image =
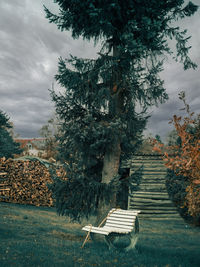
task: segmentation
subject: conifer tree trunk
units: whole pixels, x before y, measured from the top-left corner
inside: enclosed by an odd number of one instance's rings
[[[116,138],[112,145],[108,146],[104,157],[102,173],[102,183],[104,183],[109,184],[111,181],[118,173],[120,163],[121,147],[121,141],[119,136],[118,138]],[[113,85],[117,85],[117,89],[114,93],[113,97],[114,107],[115,116],[118,117],[122,111],[123,103],[123,98],[122,96],[117,90],[119,90],[118,85],[120,82],[121,77],[120,68],[116,68],[113,72]],[[115,208],[116,206],[116,193],[113,193],[111,200],[109,204],[103,203],[105,202],[99,203],[97,219],[97,224],[99,224],[108,213],[111,208]],[[113,57],[117,57],[119,56],[119,52],[117,47],[113,45]],[[110,92],[113,94],[113,91]]]
[[[115,176],[119,173],[118,172],[120,161],[120,157],[121,151],[120,144],[119,142],[115,144],[114,143],[112,147],[108,148],[104,157],[104,162],[102,174],[102,183],[104,183],[108,184],[113,178]],[[113,192],[110,202],[111,203],[105,203],[103,200],[100,204],[99,202],[98,210],[97,214],[96,225],[99,225],[101,222],[106,216],[111,209],[116,207],[116,193]]]
[[[102,183],[104,183],[108,184],[112,179],[112,178],[118,174],[119,165],[120,161],[120,157],[121,151],[120,142],[118,141],[111,146],[113,147],[108,147],[104,157],[104,162],[102,174]]]
[[[104,158],[104,161],[102,173],[102,182],[108,184],[113,178],[115,176],[118,174],[119,165],[120,161],[121,149],[120,145],[121,141],[119,136],[118,138],[116,138],[112,145],[107,148]],[[113,71],[113,86],[116,86],[116,90],[114,93],[112,87],[110,90],[112,91],[109,93],[113,94],[114,110],[115,117],[118,117],[122,111],[123,101],[122,97],[118,90],[120,90],[119,85],[121,78],[121,76],[120,67],[116,67]],[[119,50],[116,45],[113,45],[113,57],[115,58],[119,57]]]

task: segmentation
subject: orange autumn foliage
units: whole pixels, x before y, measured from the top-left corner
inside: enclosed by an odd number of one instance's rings
[[[200,217],[200,113],[195,117],[194,112],[190,112],[190,108],[185,99],[185,95],[183,91],[178,97],[184,102],[185,107],[184,110],[188,113],[184,118],[174,115],[170,123],[174,125],[176,131],[181,141],[181,145],[176,145],[170,146],[166,149],[174,153],[169,153],[165,152],[163,158],[166,166],[170,169],[174,171],[177,176],[181,175],[187,178],[189,184],[186,189],[186,193],[185,204],[187,206],[189,214],[196,217]],[[154,150],[161,153],[161,145],[154,139]]]

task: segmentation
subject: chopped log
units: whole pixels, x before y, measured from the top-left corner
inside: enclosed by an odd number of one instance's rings
[[[1,189],[0,187],[0,191],[9,191],[11,189],[9,188],[3,188]]]

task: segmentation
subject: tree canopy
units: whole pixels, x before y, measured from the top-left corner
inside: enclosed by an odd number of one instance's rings
[[[172,22],[192,15],[196,12],[198,7],[191,2],[184,6],[184,0],[162,0],[158,1],[154,0],[130,0],[120,1],[116,0],[102,1],[96,0],[92,1],[56,0],[54,2],[58,4],[60,8],[60,14],[53,14],[45,7],[46,15],[50,22],[56,24],[60,30],[70,30],[74,38],[82,37],[89,40],[93,39],[97,41],[101,39],[105,40],[107,46],[112,50],[113,45],[121,46],[123,54],[129,55],[129,61],[134,59],[148,56],[148,51],[157,53],[172,52],[168,44],[167,38],[174,38],[177,42],[177,56],[184,64],[185,69],[196,66],[191,61],[187,54],[190,47],[187,47],[187,43],[190,37],[186,37],[187,30],[182,30],[178,27],[173,27]]]
[[[189,37],[185,35],[187,31],[173,26],[171,22],[194,14],[198,7],[190,2],[184,7],[184,0],[163,0],[159,1],[153,0],[127,0],[121,1],[115,0],[103,1],[99,0],[85,1],[54,0],[60,7],[59,14],[54,14],[45,8],[46,16],[51,23],[55,23],[61,31],[69,30],[74,38],[82,37],[89,40],[101,41],[102,45],[96,59],[85,59],[72,56],[65,60],[60,58],[59,62],[58,73],[55,77],[59,84],[66,89],[64,94],[56,94],[52,89],[51,94],[56,107],[56,111],[60,118],[62,135],[59,136],[60,148],[60,156],[67,164],[69,178],[68,182],[60,183],[55,189],[58,205],[62,214],[74,214],[71,216],[88,215],[98,207],[102,199],[109,199],[113,197],[111,192],[117,190],[116,183],[119,179],[120,162],[131,155],[135,150],[140,139],[148,118],[146,111],[148,107],[166,101],[168,97],[164,87],[164,83],[158,74],[163,70],[164,55],[173,53],[168,44],[168,39],[175,38],[177,51],[174,55],[178,61],[183,62],[184,69],[197,67],[188,56],[189,48],[187,44]]]

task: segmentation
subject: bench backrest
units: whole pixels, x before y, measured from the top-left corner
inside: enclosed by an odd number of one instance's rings
[[[128,210],[116,209],[112,209],[109,213],[106,220],[105,226],[116,228],[124,229],[125,230],[130,231],[132,230],[134,226],[135,220],[139,212],[141,211],[137,210]]]

